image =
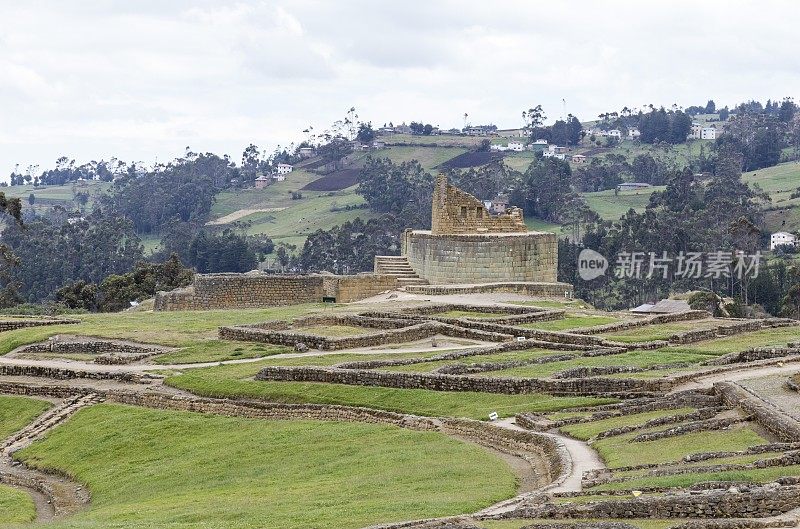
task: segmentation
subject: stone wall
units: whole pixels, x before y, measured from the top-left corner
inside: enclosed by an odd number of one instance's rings
[[[44,353],[75,354],[83,353],[97,355],[93,362],[100,364],[113,365],[130,363],[162,353],[173,351],[173,348],[155,345],[138,344],[115,340],[69,336],[69,337],[57,339],[51,338],[50,340],[21,347],[15,350],[15,354]]]
[[[573,286],[566,283],[555,282],[551,283],[535,282],[513,282],[502,281],[481,284],[461,285],[406,285],[406,292],[427,295],[442,295],[488,293],[516,293],[529,296],[567,299],[571,299],[573,294]]]
[[[673,322],[703,319],[711,317],[709,312],[701,310],[690,310],[681,312],[660,315],[649,317],[641,317],[631,320],[584,328],[574,329],[571,332],[578,334],[602,334],[623,331],[646,326]]]
[[[76,324],[80,323],[80,320],[63,318],[37,318],[25,319],[22,318],[18,319],[0,320],[0,332],[10,331],[23,328],[55,325]]]
[[[206,310],[236,308],[253,308],[323,302],[324,298],[344,303],[360,300],[397,287],[397,279],[391,276],[372,274],[362,274],[351,276],[319,275],[273,275],[258,273],[236,274],[225,273],[221,274],[197,274],[189,287],[168,292],[159,292],[155,299],[154,310]]]
[[[554,380],[532,378],[476,377],[435,373],[410,373],[363,370],[352,370],[323,367],[294,367],[270,366],[262,369],[256,376],[256,380],[271,381],[314,382],[407,389],[423,389],[437,391],[478,392],[512,394],[544,393],[554,395],[597,395],[629,397],[667,391],[670,384],[662,380],[613,379],[609,378]]]
[[[133,372],[117,371],[110,372],[106,371],[76,370],[63,368],[55,368],[38,366],[18,365],[0,365],[0,375],[5,376],[24,376],[48,378],[61,380],[80,379],[109,380],[117,380],[125,382],[144,383],[148,383],[151,379],[150,375]]]
[[[485,208],[483,202],[466,192],[448,183],[446,175],[439,173],[435,185],[432,202],[432,233],[438,234],[477,233],[483,232],[502,233],[523,233],[528,231],[523,218],[522,211],[517,208],[512,208],[510,212],[496,215],[490,214]]]
[[[771,403],[765,400],[755,393],[734,382],[720,382],[714,384],[714,388],[720,395],[727,405],[739,407],[747,413],[752,415],[756,421],[783,441],[800,441],[800,423],[796,420]]]
[[[557,239],[555,234],[542,232],[514,233],[435,234],[429,231],[406,230],[403,235],[401,252],[418,275],[432,284],[472,284],[506,282],[534,282],[557,283]]]
[[[440,322],[428,321],[417,323],[410,321],[411,324],[398,328],[390,328],[375,332],[366,332],[360,335],[336,338],[304,333],[301,328],[296,330],[278,330],[271,328],[264,328],[264,323],[247,326],[219,327],[219,338],[229,340],[268,343],[278,345],[295,346],[301,343],[308,347],[323,350],[338,350],[417,341],[435,336],[439,334],[452,337],[492,342],[503,342],[513,339],[512,335],[445,324]],[[342,318],[328,318],[332,320],[339,320]]]
[[[800,507],[800,487],[770,484],[741,491],[714,490],[689,493],[680,493],[668,496],[642,496],[638,498],[619,499],[589,503],[550,504],[519,509],[498,517],[503,518],[615,518],[621,519],[640,518],[650,519],[667,518],[698,518],[709,519],[732,518],[759,518],[779,515]]]

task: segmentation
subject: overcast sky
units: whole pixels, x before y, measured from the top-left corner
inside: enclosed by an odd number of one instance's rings
[[[126,161],[165,161],[183,153],[185,148],[231,155],[235,161],[249,142],[269,149],[303,139],[302,130],[309,125],[321,130],[355,105],[361,118],[376,123],[422,120],[445,127],[462,126],[465,111],[473,124],[490,122],[502,127],[520,126],[522,110],[541,103],[550,119],[562,115],[562,98],[568,111],[585,120],[622,106],[703,104],[711,96],[719,106],[753,98],[762,100],[800,94],[800,2],[764,1],[640,1],[408,1],[294,1],[72,0],[68,1],[0,0],[0,178],[6,179],[15,164],[48,167],[62,154],[82,162],[115,156]]]

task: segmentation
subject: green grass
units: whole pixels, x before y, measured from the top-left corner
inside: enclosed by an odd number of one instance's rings
[[[431,372],[444,365],[461,364],[471,365],[492,362],[501,362],[521,360],[527,360],[567,353],[567,352],[550,350],[534,349],[533,350],[515,351],[510,351],[486,355],[479,355],[453,360],[443,360],[379,368],[383,371],[402,372]]]
[[[463,392],[444,392],[414,389],[402,389],[318,383],[256,381],[251,378],[267,363],[259,362],[248,364],[231,365],[190,370],[167,379],[166,384],[201,395],[211,397],[252,398],[273,402],[298,403],[320,403],[359,406],[429,416],[450,416],[486,419],[491,412],[495,411],[502,416],[511,416],[521,411],[543,412],[615,402],[615,399],[587,397],[558,397],[536,394],[515,395]]]
[[[616,355],[588,357],[583,357],[572,360],[525,366],[491,372],[486,374],[492,376],[525,377],[541,378],[547,377],[564,370],[579,367],[630,366],[640,367],[646,369],[653,366],[672,363],[685,362],[697,363],[708,358],[704,355],[681,351],[673,351],[669,349],[660,349],[658,350],[636,350]]]
[[[659,410],[599,420],[587,423],[582,423],[560,427],[561,431],[573,437],[583,440],[587,440],[602,432],[626,426],[636,426],[653,419],[689,413],[695,410],[692,408],[679,408],[681,409]]]
[[[631,525],[640,529],[667,529],[681,524],[684,520],[644,519],[604,519],[600,520],[594,519],[571,519],[567,521],[573,523],[600,521],[605,522],[620,522]],[[549,525],[553,523],[553,519],[512,519],[510,520],[487,520],[479,522],[479,527],[486,529],[521,529],[539,524],[544,525]]]
[[[685,345],[671,349],[708,355],[719,355],[746,350],[750,348],[757,347],[786,346],[787,343],[800,339],[800,327],[794,326],[783,328],[769,329],[700,342],[695,344]]]
[[[357,336],[377,332],[373,329],[347,325],[311,325],[297,328],[297,332],[332,338]]]
[[[688,454],[717,451],[737,451],[768,442],[750,427],[747,426],[726,430],[696,432],[678,436],[644,442],[630,442],[639,432],[597,440],[592,445],[610,468],[677,461]]]
[[[650,325],[634,328],[627,330],[614,332],[602,335],[606,339],[625,343],[664,340],[669,339],[672,335],[689,331],[716,327],[724,324],[724,322],[719,320],[696,320],[694,321],[678,322]]]
[[[40,400],[23,397],[9,396],[0,396],[0,440],[5,439],[14,433],[20,430],[38,416],[45,412],[50,406],[48,402]]]
[[[153,359],[154,363],[163,365],[176,364],[185,364],[234,360],[241,359],[258,358],[293,352],[290,347],[267,344],[225,341],[209,339],[191,344],[176,351],[157,356]]]
[[[771,467],[760,469],[683,474],[668,476],[651,476],[627,480],[623,482],[603,484],[589,490],[593,491],[623,490],[650,487],[688,487],[700,482],[711,481],[728,481],[762,483],[773,481],[781,477],[800,475],[800,464],[786,467]]]
[[[20,524],[34,521],[36,517],[36,513],[35,506],[31,497],[26,492],[3,485],[0,485],[0,526],[7,524]]]
[[[358,528],[378,523],[472,512],[515,494],[515,476],[501,459],[479,447],[433,432],[416,432],[384,425],[306,421],[272,421],[240,419],[183,412],[163,411],[103,404],[79,412],[45,439],[22,452],[20,458],[37,468],[58,469],[87,485],[93,497],[89,507],[72,517],[52,524],[54,528],[278,528]]]
[[[568,227],[546,221],[533,217],[527,217],[524,219],[526,227],[531,231],[555,233],[560,236],[565,235],[565,231]]]
[[[653,192],[663,190],[664,187],[653,186],[653,188],[634,191],[623,191],[615,194],[615,190],[606,190],[597,192],[581,193],[590,209],[594,210],[603,220],[617,220],[631,209],[640,212],[645,209]]]
[[[292,319],[322,308],[329,310],[334,308],[317,304],[287,306],[261,309],[166,312],[134,312],[91,314],[70,316],[81,320],[81,324],[71,325],[59,325],[22,329],[0,333],[0,355],[5,354],[19,346],[44,340],[56,334],[72,334],[131,340],[177,347],[188,346],[196,346],[200,342],[208,340],[217,340],[218,326],[254,323],[276,319]]]
[[[511,304],[517,305],[530,306],[545,309],[582,309],[593,308],[586,302],[579,299],[565,301],[553,300],[518,301],[510,301]]]
[[[564,318],[555,320],[528,323],[520,325],[522,327],[543,330],[560,331],[587,327],[591,327],[618,322],[619,318],[611,316],[607,316],[583,314],[567,314]]]
[[[425,171],[432,171],[441,164],[467,151],[461,147],[438,147],[408,146],[394,146],[384,150],[377,151],[371,155],[377,158],[388,158],[396,163],[408,162],[414,160],[418,161]]]
[[[484,319],[499,318],[513,316],[513,314],[502,313],[500,312],[495,313],[489,312],[482,312],[463,310],[452,310],[436,314],[434,315],[449,318],[471,318],[475,319],[480,318]]]

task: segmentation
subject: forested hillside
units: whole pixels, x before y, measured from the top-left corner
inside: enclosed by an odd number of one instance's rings
[[[795,104],[788,98],[781,102],[750,102],[717,111],[712,102],[684,109],[655,108],[602,113],[596,121],[582,123],[574,115],[545,127],[542,107],[525,110],[522,134],[475,136],[437,131],[416,121],[410,132],[383,133],[352,115],[303,143],[268,153],[251,144],[238,160],[210,153],[187,152],[169,163],[149,167],[117,160],[79,164],[61,157],[53,170],[14,172],[5,193],[19,200],[23,225],[8,222],[2,238],[10,257],[3,266],[8,294],[4,303],[54,301],[57,292],[103,292],[101,285],[109,276],[124,276],[142,262],[161,263],[173,256],[184,266],[203,272],[241,272],[263,267],[272,271],[353,273],[371,269],[373,255],[399,253],[399,235],[405,227],[430,227],[430,199],[435,173],[445,171],[453,183],[484,200],[507,194],[511,204],[522,208],[531,227],[557,231],[561,238],[562,279],[575,282],[575,252],[586,245],[610,254],[635,247],[688,251],[743,244],[734,238],[735,227],[749,226],[747,248],[764,248],[770,230],[800,228],[800,192],[796,183],[800,127]],[[750,285],[703,281],[681,283],[672,278],[634,282],[608,278],[581,293],[598,305],[618,308],[668,294],[671,289],[706,288],[763,304],[772,314],[782,311],[791,280],[783,281],[777,291],[765,295],[760,281]],[[720,133],[716,140],[686,139],[693,122],[718,126]],[[566,146],[561,160],[532,147],[536,141]],[[786,253],[764,273],[789,274],[771,267],[792,265]],[[271,177],[280,163],[294,167],[283,180]],[[104,304],[96,300],[77,305],[93,308],[119,306],[118,300]],[[652,186],[631,191],[617,188],[628,181]],[[139,300],[152,294],[150,287],[125,294]],[[525,150],[506,150],[509,142],[523,142]],[[257,177],[270,185],[255,186]]]

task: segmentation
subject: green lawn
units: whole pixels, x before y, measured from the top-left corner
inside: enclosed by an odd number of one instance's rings
[[[641,212],[645,209],[653,192],[663,190],[664,187],[653,186],[653,188],[634,191],[625,191],[617,193],[613,190],[608,190],[596,192],[582,193],[583,198],[585,199],[589,207],[597,213],[603,220],[617,220],[631,209]]]
[[[404,372],[431,372],[445,365],[460,364],[472,365],[492,362],[522,361],[531,360],[554,355],[565,354],[570,354],[566,351],[561,351],[537,349],[517,351],[510,351],[486,355],[478,355],[466,357],[455,360],[446,360],[432,361],[420,363],[385,367],[379,369],[383,371]]]
[[[9,396],[0,396],[0,440],[4,440],[14,433],[20,430],[38,416],[45,412],[50,406],[48,402],[40,400],[23,397]]]
[[[128,312],[78,315],[74,317],[83,322],[76,325],[59,325],[29,328],[0,333],[0,355],[5,354],[19,346],[44,340],[56,334],[71,334],[130,340],[179,347],[193,347],[197,355],[193,361],[217,360],[212,349],[220,344],[217,338],[219,326],[254,323],[277,319],[292,319],[322,308],[330,310],[334,307],[318,304],[286,306],[261,309],[168,312]],[[232,349],[243,346],[241,342],[226,342],[231,345],[227,351],[221,350],[220,356],[228,356]],[[178,355],[185,360],[192,355]],[[210,339],[211,345],[206,345]]]
[[[346,325],[308,325],[310,326],[300,327],[296,329],[297,332],[332,338],[347,337],[357,336],[377,332],[375,329]]]
[[[569,523],[594,522],[619,522],[631,525],[640,529],[667,529],[681,524],[684,520],[644,519],[622,519],[618,520],[612,519],[593,520],[589,519],[569,519]],[[490,520],[480,521],[479,527],[486,529],[521,529],[531,527],[538,525],[549,525],[553,524],[553,519],[512,519],[510,520]]]
[[[425,171],[433,172],[436,167],[445,162],[467,151],[462,147],[438,147],[408,146],[393,146],[387,149],[378,151],[371,154],[374,158],[388,158],[397,164],[414,160],[418,161]]]
[[[591,422],[563,426],[559,429],[565,433],[578,439],[587,440],[602,432],[622,427],[640,425],[650,420],[658,418],[684,414],[695,410],[692,408],[681,408],[679,409],[659,410],[599,420]]]
[[[105,404],[82,410],[43,441],[23,451],[19,457],[32,466],[65,472],[89,487],[93,503],[80,513],[51,525],[55,528],[281,528],[358,528],[378,523],[472,512],[515,494],[515,476],[500,458],[479,447],[433,432],[416,432],[385,425],[307,421],[272,421],[240,419],[183,412],[163,411]]]
[[[0,441],[4,440],[27,425],[51,406],[48,402],[24,397],[8,396],[0,396]],[[35,506],[29,494],[25,492],[0,484],[0,525],[30,522],[34,520],[36,516]]]
[[[230,365],[190,370],[167,379],[166,384],[201,395],[210,397],[253,398],[275,402],[298,403],[321,403],[360,406],[428,416],[450,416],[486,419],[491,412],[495,411],[502,416],[511,416],[521,411],[543,412],[613,402],[615,399],[587,397],[558,397],[536,394],[515,395],[463,392],[447,392],[413,389],[402,389],[317,383],[255,381],[251,378],[267,363],[257,362],[249,364]]]
[[[157,356],[153,359],[154,363],[163,365],[174,364],[186,364],[206,362],[215,362],[231,360],[266,357],[278,354],[293,352],[293,349],[285,346],[257,343],[241,342],[210,339],[193,343],[174,352]]]
[[[638,435],[639,431],[628,434],[597,440],[592,445],[610,468],[677,461],[688,454],[717,451],[737,451],[768,442],[748,426],[724,430],[696,432],[647,442],[631,442],[632,438]]]
[[[522,327],[543,330],[560,331],[580,328],[591,327],[618,322],[619,318],[611,316],[606,316],[586,314],[567,314],[564,318],[555,320],[528,323],[520,325]]]
[[[784,328],[768,329],[706,341],[681,346],[672,349],[709,355],[720,355],[744,350],[755,347],[785,346],[790,342],[800,340],[800,327],[794,326]]]
[[[693,330],[708,329],[720,326],[726,323],[720,320],[693,320],[695,321],[676,322],[651,325],[633,328],[628,330],[614,332],[602,335],[605,338],[609,340],[628,343],[635,342],[641,342],[661,340],[667,340],[673,335]]]
[[[4,485],[0,485],[0,527],[9,524],[20,524],[30,522],[36,519],[36,512],[34,503],[29,494],[23,491],[9,487]]]
[[[651,476],[627,480],[623,482],[611,483],[600,485],[591,489],[593,491],[620,490],[635,489],[649,487],[689,487],[697,483],[709,481],[728,481],[761,483],[773,481],[781,477],[800,475],[800,465],[782,467],[771,467],[760,469],[682,474],[667,476]]]
[[[543,378],[567,369],[579,367],[630,366],[646,368],[659,365],[682,362],[698,363],[708,358],[704,355],[690,352],[676,351],[667,348],[656,350],[635,350],[620,354],[605,356],[583,357],[565,361],[537,364],[490,372],[485,376],[498,376]],[[638,375],[634,374],[634,378]]]
[[[511,316],[514,316],[514,314],[486,312],[482,312],[459,310],[450,310],[442,313],[434,314],[434,316],[439,316],[449,318],[472,318],[474,319],[479,318],[483,319],[500,318]]]

